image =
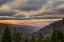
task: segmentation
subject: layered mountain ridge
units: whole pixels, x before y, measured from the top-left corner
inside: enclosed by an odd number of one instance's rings
[[[54,28],[58,28],[62,30],[64,30],[64,17],[63,19],[55,22],[46,26],[43,28],[42,28],[38,31],[33,33],[32,35],[37,36],[40,34],[38,33],[42,33],[43,36],[52,32]]]
[[[8,26],[12,27],[16,29],[21,32],[25,33],[26,34],[33,35],[31,34],[39,30],[40,28],[41,27],[31,26],[21,25],[17,25],[9,24]]]

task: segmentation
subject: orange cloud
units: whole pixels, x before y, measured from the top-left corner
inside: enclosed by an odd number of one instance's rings
[[[31,26],[36,26],[41,27],[45,26],[49,24],[49,22],[44,22],[40,23],[42,22],[37,23],[29,21],[30,22],[26,21],[28,22],[21,20],[23,21],[19,20],[0,20],[0,23],[11,24],[20,25]]]
[[[62,18],[57,18],[59,19],[49,19],[37,20],[0,20],[0,23],[11,24],[20,25],[33,26],[45,26],[49,24],[50,24],[51,21],[55,21],[62,20]]]

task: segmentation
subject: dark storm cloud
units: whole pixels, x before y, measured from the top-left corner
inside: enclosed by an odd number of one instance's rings
[[[23,11],[25,11],[36,10],[38,10],[38,7],[29,7],[28,6],[21,8],[16,8]]]
[[[42,15],[38,16],[34,16],[30,19],[36,19],[34,20],[39,19],[47,19],[58,18],[64,18],[64,15]]]
[[[58,12],[58,14],[64,14],[64,8],[61,8],[54,11]]]
[[[24,4],[19,7],[15,8],[17,9],[25,11],[36,10],[38,10],[39,9],[47,3],[47,0],[28,0],[30,1],[26,1],[28,2]]]
[[[61,9],[56,9],[52,11],[48,12],[43,12],[45,13],[33,15],[32,19],[33,18],[34,19],[38,19],[49,18],[64,18],[64,8],[59,8]]]
[[[9,18],[4,17],[2,18],[0,18],[0,20],[7,20]]]
[[[15,14],[16,12],[11,11],[1,12],[0,10],[0,16],[11,16]]]
[[[19,0],[14,0],[13,2],[11,2],[12,0],[0,0],[0,7],[2,4],[8,4],[11,7],[11,9],[13,9],[12,11],[7,11],[5,12],[5,11],[3,11],[2,12],[0,11],[0,16],[9,16],[11,18],[3,17],[3,18],[0,18],[0,19],[22,19],[22,20],[27,20],[28,19],[28,20],[31,20],[31,19],[57,18],[58,17],[59,18],[59,17],[64,17],[64,8],[61,8],[61,9],[56,9],[59,5],[64,4],[64,1],[56,1],[56,0],[52,0],[53,1],[48,3],[48,1],[51,1],[51,0],[27,0],[25,3],[24,2],[21,2]],[[28,16],[28,18],[26,16],[25,14],[23,15],[22,13],[19,14],[19,13],[17,15],[15,15],[16,14],[16,12],[14,12],[13,10],[20,10],[21,12],[26,11],[27,12],[27,11],[30,11],[31,12],[31,9],[33,12],[34,10],[40,10],[44,5],[46,9],[45,10],[51,9],[51,11],[49,11],[48,12],[47,11],[43,13],[38,13],[30,16]],[[52,8],[49,7],[52,6]],[[56,14],[58,14],[57,16]],[[14,18],[12,18],[13,16]],[[19,5],[19,4],[21,4]],[[29,12],[27,14],[29,13]],[[63,14],[61,15],[61,14]],[[9,2],[10,2],[10,3]],[[20,3],[19,2],[20,2]],[[18,3],[19,3],[19,4]],[[16,4],[17,4],[17,5]],[[52,9],[53,9],[53,10]],[[55,9],[55,10],[54,10]],[[63,15],[63,16],[62,15]]]
[[[36,19],[34,20],[39,19],[45,19],[58,18],[64,18],[64,15],[61,13],[64,13],[64,8],[59,8],[61,9],[56,9],[52,11],[48,12],[45,12],[41,14],[39,14],[33,15],[28,17],[30,18],[26,18],[26,16],[22,14],[23,15],[19,14],[21,15],[15,15],[11,17],[15,17],[13,18],[1,18],[4,19],[11,19],[15,20],[13,19],[22,20],[29,20]],[[57,14],[57,15],[56,16],[56,14]],[[61,14],[62,14],[62,15],[61,16]]]
[[[60,9],[56,9],[52,11],[48,12],[45,12],[41,14],[44,15],[42,14],[46,15],[51,15],[55,14],[62,15],[60,14],[64,15],[64,8],[58,8]]]
[[[0,6],[3,4],[8,3],[6,2],[14,1],[12,0],[0,0]]]

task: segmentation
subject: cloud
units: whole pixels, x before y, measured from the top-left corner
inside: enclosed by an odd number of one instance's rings
[[[15,8],[23,11],[29,11],[34,10],[38,10],[43,6],[46,4],[47,0],[28,0],[22,5],[21,3],[20,7]]]
[[[9,4],[4,4],[0,7],[0,11],[7,11],[11,10],[11,6],[7,5]]]
[[[14,11],[18,13],[15,13],[19,15],[20,13],[22,16],[22,14],[30,16],[31,15],[38,14],[39,12],[39,14],[46,11],[45,6],[44,6],[38,10],[34,10],[28,11],[16,10]]]
[[[64,16],[64,8],[62,8],[54,10],[58,13],[56,14],[63,14]]]
[[[37,19],[50,18],[61,17],[62,18],[64,15],[64,0],[0,0],[1,5],[0,3],[1,7],[0,8],[0,19],[2,15],[3,17],[2,18],[14,19],[23,19],[21,20],[26,19],[24,20],[29,19]],[[63,16],[61,16],[62,14]],[[57,17],[57,15],[58,15],[58,16]],[[14,18],[12,18],[12,17],[13,17]]]
[[[8,2],[10,2],[14,0],[0,0],[0,6]]]
[[[55,9],[64,8],[64,4],[62,4],[56,7],[58,8]]]
[[[53,6],[53,8],[55,8],[59,6],[60,5],[64,4],[64,1],[57,1],[52,4]]]
[[[0,16],[11,16],[15,14],[15,12],[11,11],[0,11]]]

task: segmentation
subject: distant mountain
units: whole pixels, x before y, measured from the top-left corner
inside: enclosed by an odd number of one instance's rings
[[[7,25],[18,30],[19,31],[23,32],[23,33],[31,35],[33,33],[39,30],[40,28],[41,27],[31,26],[21,25],[17,25],[9,24]]]
[[[25,34],[29,34],[30,35],[35,32],[39,30],[40,28],[41,27],[32,26],[20,25],[19,25],[7,24],[9,28],[10,26],[11,29],[15,29],[14,28],[18,31],[23,32]],[[6,24],[0,23],[0,32],[4,29]]]
[[[40,32],[41,33],[42,33],[43,36],[52,32],[54,28],[58,28],[62,30],[64,30],[64,18],[61,20],[60,20],[48,25],[41,29],[37,32],[36,32],[31,35],[38,36]]]

